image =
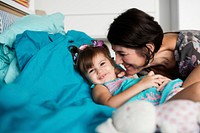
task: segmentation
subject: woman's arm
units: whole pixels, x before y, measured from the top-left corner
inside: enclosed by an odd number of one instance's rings
[[[186,79],[183,84],[184,89],[185,88],[197,82],[200,82],[200,76],[199,78],[200,72],[200,65],[198,65],[189,75]]]

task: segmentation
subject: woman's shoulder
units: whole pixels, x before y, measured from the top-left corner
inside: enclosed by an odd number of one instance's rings
[[[174,35],[178,35],[179,39],[181,37],[195,35],[200,35],[200,30],[177,30],[179,31],[170,32],[166,32],[165,31],[164,36]]]
[[[180,30],[179,33],[185,33],[183,34],[187,33],[190,34],[191,33],[196,34],[200,34],[200,30]]]
[[[181,30],[179,33],[179,38],[180,40],[190,37],[196,36],[197,38],[197,35],[199,39],[200,34],[200,30]]]
[[[175,49],[177,40],[179,35],[179,32],[167,32],[169,33],[165,33],[163,38],[163,42],[161,43],[163,43],[160,51],[173,51]]]

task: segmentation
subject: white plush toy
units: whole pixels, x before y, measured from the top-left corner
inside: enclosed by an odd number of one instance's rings
[[[109,118],[108,120],[101,124],[96,128],[96,132],[101,133],[155,133],[156,131],[156,126],[159,127],[159,131],[162,133],[199,133],[200,131],[199,122],[200,124],[200,103],[196,103],[188,100],[173,100],[175,101],[170,101],[161,105],[157,106],[153,106],[151,103],[144,101],[136,101],[127,103],[122,106],[115,111],[113,113],[112,118]]]

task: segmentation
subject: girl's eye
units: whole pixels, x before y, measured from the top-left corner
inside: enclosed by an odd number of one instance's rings
[[[95,69],[92,69],[88,70],[88,72],[89,74],[95,71],[93,70]]]

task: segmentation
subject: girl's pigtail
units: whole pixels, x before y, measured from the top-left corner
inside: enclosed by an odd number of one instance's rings
[[[72,55],[74,66],[77,67],[77,63],[79,52],[80,54],[80,49],[75,46],[69,46],[68,48]]]

